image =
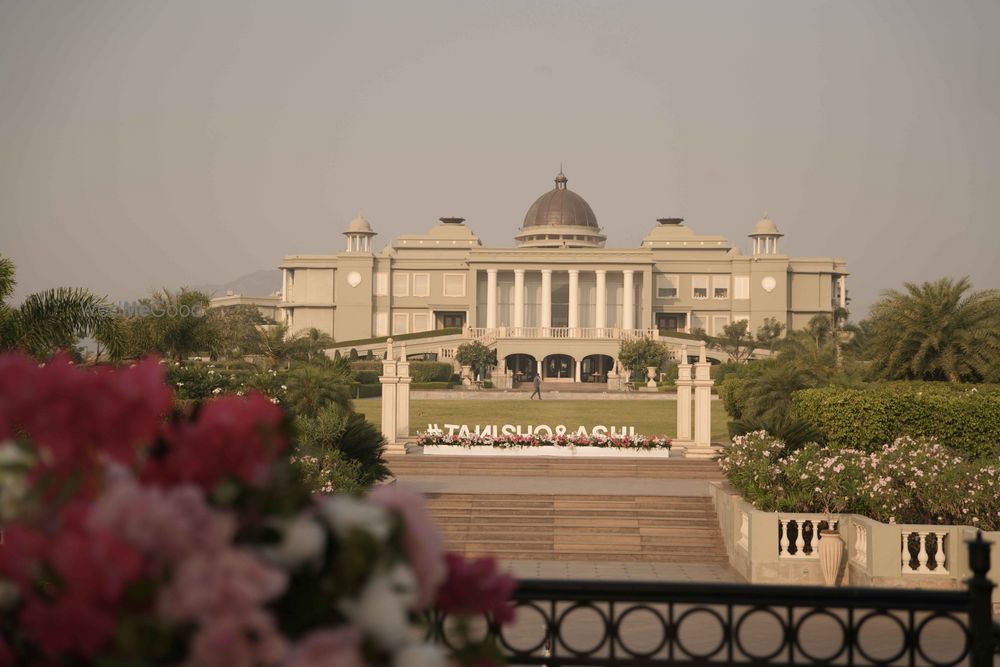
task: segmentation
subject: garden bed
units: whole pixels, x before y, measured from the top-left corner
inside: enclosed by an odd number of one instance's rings
[[[669,458],[671,445],[670,438],[649,438],[642,436],[566,436],[544,437],[517,435],[492,437],[472,435],[468,436],[425,434],[419,437],[416,444],[423,447],[423,453],[429,455],[482,455],[592,457]]]

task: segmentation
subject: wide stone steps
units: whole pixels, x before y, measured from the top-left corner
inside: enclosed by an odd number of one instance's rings
[[[494,555],[502,559],[617,561],[704,562],[723,563],[726,559],[714,509],[708,497],[640,496],[595,496],[577,495],[432,493],[427,496],[428,507],[443,532],[448,548],[470,556]]]
[[[542,457],[488,456],[411,455],[391,455],[386,457],[390,469],[396,477],[439,475],[541,477],[557,478],[562,477],[584,477],[607,478],[618,477],[670,479],[722,479],[722,474],[716,462],[681,459],[637,459]]]

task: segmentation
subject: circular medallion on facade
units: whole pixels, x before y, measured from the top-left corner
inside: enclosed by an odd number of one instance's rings
[[[774,290],[777,284],[775,278],[771,276],[767,276],[762,279],[761,284],[762,288],[767,292],[770,292]]]
[[[360,273],[356,271],[351,271],[347,276],[347,282],[352,288],[358,286],[362,281],[362,277]]]

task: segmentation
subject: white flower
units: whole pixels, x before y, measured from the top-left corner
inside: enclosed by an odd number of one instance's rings
[[[19,466],[29,466],[32,462],[32,458],[25,450],[15,445],[14,440],[7,440],[0,443],[0,467]]]
[[[215,373],[215,371],[213,370],[209,370],[208,373],[208,375],[214,375]]]
[[[283,390],[287,390],[287,386],[286,385],[282,385],[279,387]]]
[[[341,610],[350,617],[355,624],[373,637],[384,648],[392,650],[406,643],[411,632],[408,609],[416,600],[416,580],[411,570],[401,563],[387,573],[377,573],[368,582],[358,599],[341,601]]]
[[[393,667],[442,667],[448,664],[446,653],[440,646],[433,644],[411,644],[396,653],[393,659]]]
[[[292,519],[281,522],[274,526],[284,535],[281,544],[267,546],[259,549],[260,555],[265,559],[287,569],[294,569],[308,562],[317,561],[322,557],[326,539],[326,534],[321,525],[314,518],[300,515]]]
[[[391,530],[390,517],[382,508],[354,497],[346,495],[337,495],[323,500],[319,505],[319,512],[322,517],[338,536],[345,537],[353,530],[364,530],[381,542],[387,539]]]
[[[222,389],[220,388],[216,388],[212,390],[212,393],[217,395],[217,394],[221,393]]]
[[[177,381],[176,386],[181,387],[185,386],[183,382],[178,382]]]

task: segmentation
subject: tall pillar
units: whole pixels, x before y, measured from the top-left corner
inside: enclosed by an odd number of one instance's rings
[[[552,287],[551,283],[552,269],[544,269],[541,271],[542,281],[542,291],[541,314],[540,322],[543,329],[543,336],[548,336],[551,325],[552,297]]]
[[[521,329],[524,325],[524,310],[525,296],[524,269],[515,269],[514,274],[514,302],[513,325],[514,329]],[[523,335],[523,332],[519,331],[515,335]]]
[[[575,337],[579,324],[579,270],[572,269],[568,271],[569,278],[568,297],[568,324],[571,331],[570,336]]]
[[[582,381],[581,378],[582,360],[574,359],[574,379],[576,383],[580,383]]]
[[[383,371],[379,381],[382,386],[382,394],[381,407],[382,411],[381,428],[383,436],[391,450],[397,442],[397,412],[396,403],[398,382],[397,371],[397,363],[393,358],[392,339],[388,337],[385,357],[382,363]]]
[[[536,372],[539,377],[542,377],[543,369],[543,361],[539,358],[536,362],[537,368]]]
[[[842,275],[838,277],[839,289],[839,308],[846,308],[846,276]]]
[[[599,329],[607,328],[607,303],[606,274],[606,270],[596,270],[596,295],[595,299],[596,303],[595,322],[595,327]],[[598,336],[602,335],[599,331]]]
[[[634,270],[623,270],[623,321],[620,328],[627,329],[635,329],[634,303],[634,287],[633,280]]]
[[[722,447],[713,446],[711,442],[711,388],[714,383],[710,375],[710,365],[707,361],[705,343],[701,342],[698,362],[694,368],[695,417],[694,440],[693,446],[687,448],[686,457],[691,458],[713,459],[718,457]]]
[[[486,327],[493,330],[497,325],[498,300],[497,285],[497,269],[487,269],[487,308]]]
[[[407,360],[405,342],[401,346],[397,364],[396,406],[396,431],[397,439],[404,439],[410,436],[410,385],[412,381],[409,371],[410,364]]]
[[[692,368],[688,361],[687,345],[683,345],[681,349],[681,356],[678,366],[678,378],[676,382],[677,392],[677,441],[688,442],[692,439],[691,409],[692,387]]]

